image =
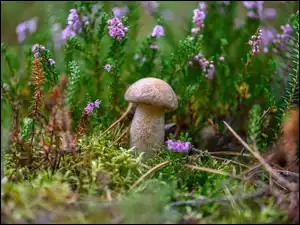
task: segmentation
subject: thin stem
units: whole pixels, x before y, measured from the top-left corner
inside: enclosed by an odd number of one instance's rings
[[[129,192],[130,192],[137,186],[148,176],[158,170],[165,166],[170,162],[166,161],[157,165],[151,169],[146,173],[139,178],[130,188],[128,191]]]

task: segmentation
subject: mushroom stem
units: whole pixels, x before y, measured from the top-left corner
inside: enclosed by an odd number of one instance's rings
[[[152,153],[156,147],[163,144],[165,132],[164,131],[164,111],[162,108],[151,105],[142,104],[138,104],[134,115],[130,129],[130,145],[131,147],[135,146],[138,152]]]

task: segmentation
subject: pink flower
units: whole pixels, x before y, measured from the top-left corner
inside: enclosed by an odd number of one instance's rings
[[[110,72],[111,68],[112,68],[110,64],[106,64],[104,67],[105,70],[107,70],[107,72]]]
[[[51,66],[55,64],[56,63],[53,59],[49,59],[49,62]]]
[[[159,46],[155,43],[153,43],[149,46],[151,49],[158,50],[159,50]]]
[[[164,32],[164,28],[160,25],[156,25],[153,30],[152,33],[152,37],[160,37],[165,35]]]

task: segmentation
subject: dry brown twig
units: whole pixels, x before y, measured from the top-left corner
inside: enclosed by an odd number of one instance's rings
[[[256,149],[253,150],[232,128],[224,121],[223,122],[225,125],[238,140],[248,151],[252,153],[255,158],[259,161],[270,174],[272,176],[282,185],[287,188],[291,191],[293,192],[297,190],[297,188],[295,185],[291,184],[285,179],[276,173],[272,167],[263,159],[257,151]]]
[[[146,173],[139,178],[130,188],[128,191],[129,192],[131,192],[135,187],[139,185],[141,181],[142,181],[148,176],[158,170],[165,166],[170,162],[166,161],[157,165],[151,169]]]
[[[110,130],[120,122],[126,117],[133,107],[133,103],[129,103],[129,104],[124,114],[117,120],[112,124],[103,132],[101,136],[108,132]]]
[[[127,127],[123,133],[111,144],[111,146],[115,145],[118,141],[122,139],[128,132],[129,131],[129,127]]]

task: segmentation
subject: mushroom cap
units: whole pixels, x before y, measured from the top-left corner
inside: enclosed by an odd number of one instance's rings
[[[162,80],[157,78],[147,77],[149,78],[144,78],[137,81],[130,86],[127,90],[125,94],[125,100],[131,102],[136,103],[140,103],[159,106],[163,108],[164,110],[169,111],[173,111],[177,109],[178,105],[178,100],[176,95],[172,88],[169,84]]]

